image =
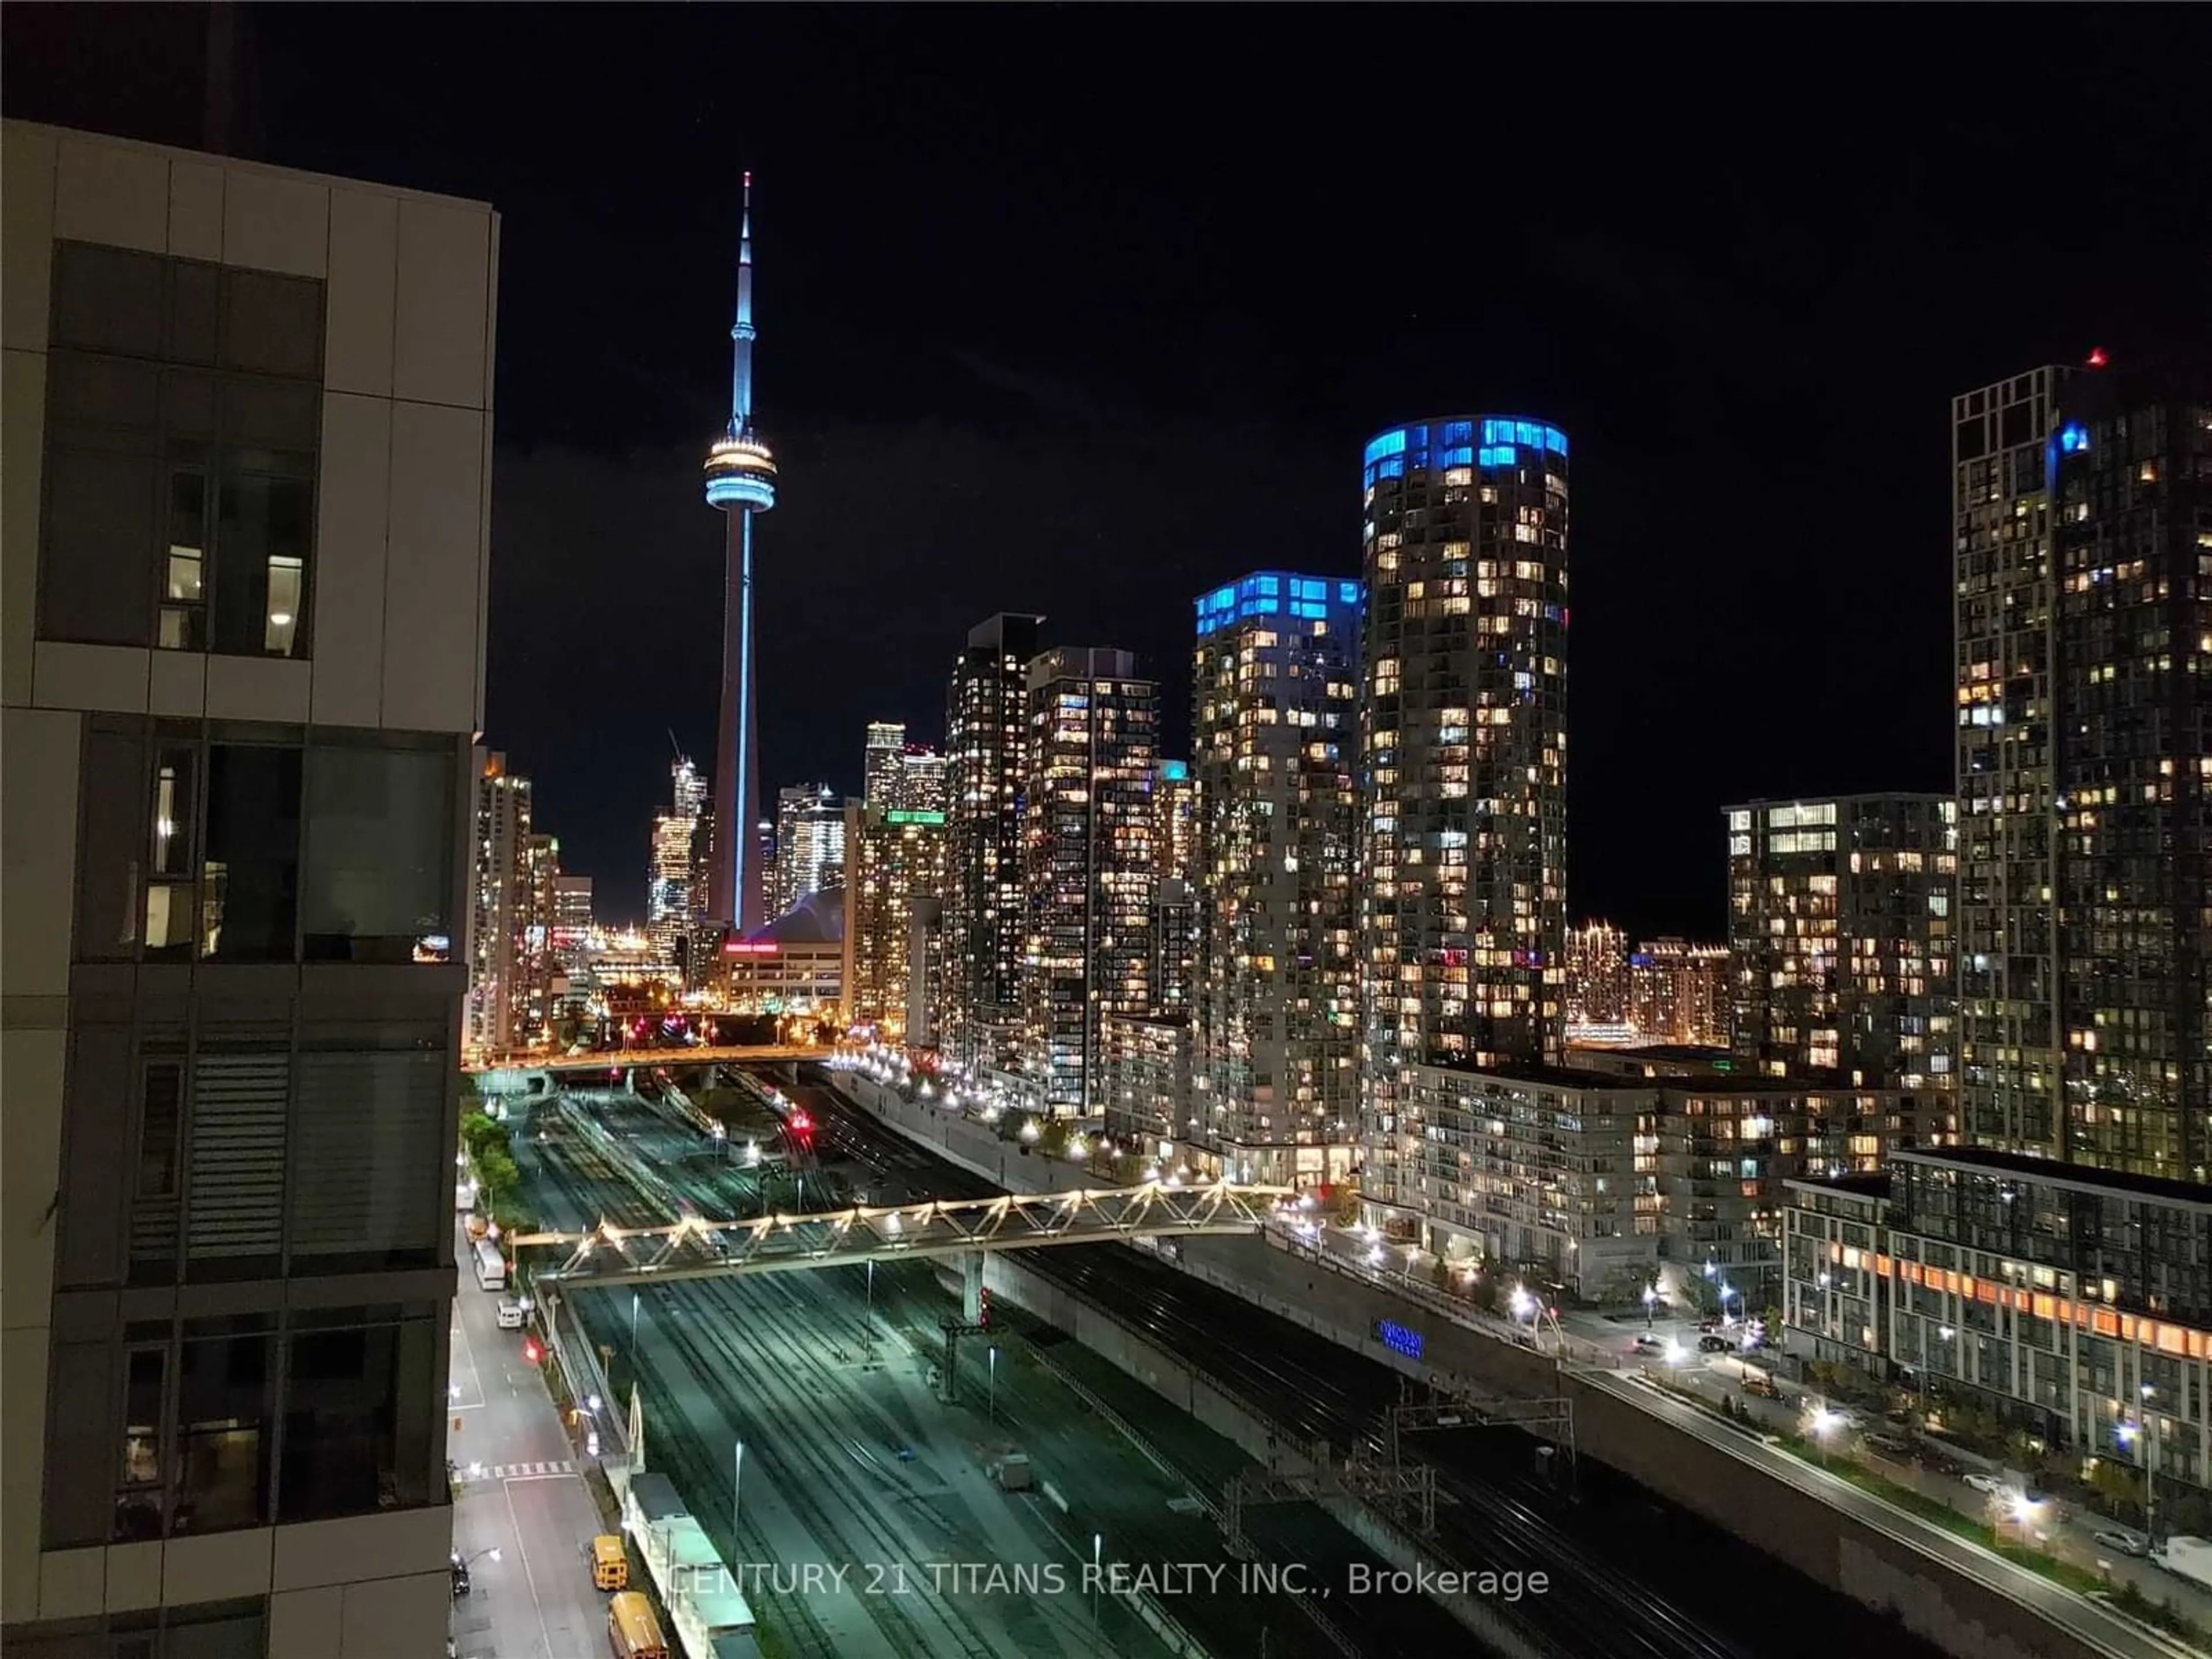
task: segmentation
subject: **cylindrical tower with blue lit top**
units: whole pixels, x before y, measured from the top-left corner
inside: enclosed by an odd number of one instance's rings
[[[741,935],[763,924],[759,854],[751,827],[758,821],[757,724],[753,645],[752,519],[775,506],[775,465],[770,451],[754,429],[752,403],[752,258],[750,220],[750,173],[744,174],[737,307],[732,334],[734,347],[731,418],[725,433],[711,447],[704,466],[706,500],[726,514],[726,568],[723,672],[716,749],[714,850],[708,890],[713,920],[731,923]]]
[[[1377,434],[1364,452],[1365,614],[1361,771],[1364,1191],[1375,1224],[1409,1224],[1431,1249],[1451,1242],[1503,1255],[1522,1249],[1521,1243],[1486,1239],[1456,1153],[1475,1133],[1465,1078],[1468,1071],[1559,1063],[1565,1035],[1568,440],[1558,427],[1532,417],[1468,416],[1410,422]]]

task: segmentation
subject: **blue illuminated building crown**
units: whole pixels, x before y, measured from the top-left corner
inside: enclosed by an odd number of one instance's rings
[[[1417,424],[1385,431],[1367,444],[1364,458],[1364,485],[1371,489],[1378,480],[1438,469],[1467,468],[1494,469],[1516,467],[1524,463],[1542,466],[1547,452],[1564,460],[1568,453],[1568,439],[1560,429],[1546,422],[1520,418],[1487,417]]]
[[[1194,602],[1197,635],[1202,638],[1240,622],[1265,617],[1287,617],[1295,620],[1327,621],[1334,613],[1348,624],[1364,601],[1363,585],[1356,580],[1309,576],[1284,572],[1258,572],[1202,595]]]

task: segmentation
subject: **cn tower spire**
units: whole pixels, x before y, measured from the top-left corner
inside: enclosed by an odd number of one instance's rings
[[[734,344],[732,415],[728,433],[731,437],[750,437],[752,423],[752,355],[755,330],[752,319],[752,250],[750,217],[751,175],[749,171],[742,174],[741,219],[736,313],[731,336]]]
[[[755,430],[753,404],[752,249],[750,220],[750,173],[742,174],[741,212],[730,421],[724,434],[711,448],[704,467],[706,501],[726,514],[724,661],[714,773],[715,811],[709,903],[713,919],[744,935],[764,923],[759,851],[755,836],[759,817],[753,611],[752,520],[775,505],[776,470],[771,452]]]

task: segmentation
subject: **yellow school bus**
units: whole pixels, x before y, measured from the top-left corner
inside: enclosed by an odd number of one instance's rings
[[[611,1598],[608,1620],[611,1650],[616,1659],[668,1659],[668,1650],[648,1600],[641,1593],[626,1590]]]
[[[603,1590],[621,1591],[628,1589],[629,1571],[628,1559],[621,1538],[614,1534],[601,1534],[592,1540],[591,1553],[592,1580],[595,1587]]]

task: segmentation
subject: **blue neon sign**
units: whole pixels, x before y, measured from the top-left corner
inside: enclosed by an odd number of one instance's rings
[[[1406,1357],[1418,1360],[1424,1357],[1425,1340],[1419,1332],[1390,1321],[1376,1321],[1376,1332],[1378,1338],[1387,1347]]]
[[[2090,448],[2089,435],[2085,426],[2079,422],[2069,422],[2063,426],[2059,435],[2060,449],[2067,454],[2085,453]]]

